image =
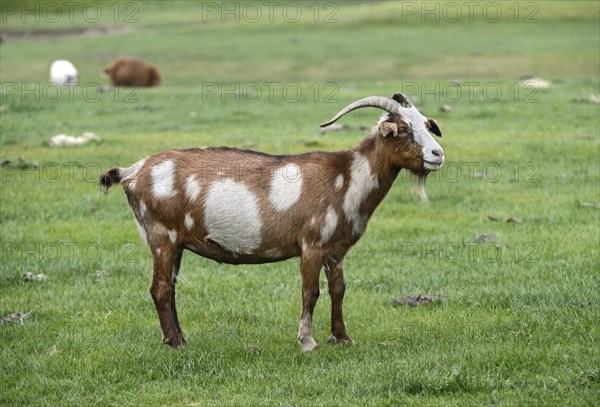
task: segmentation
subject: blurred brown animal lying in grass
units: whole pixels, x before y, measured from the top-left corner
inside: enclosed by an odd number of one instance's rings
[[[104,69],[104,72],[110,76],[112,86],[119,87],[155,87],[160,86],[161,82],[160,76],[158,70],[153,66],[148,64],[136,57],[123,57],[118,59],[110,65]]]

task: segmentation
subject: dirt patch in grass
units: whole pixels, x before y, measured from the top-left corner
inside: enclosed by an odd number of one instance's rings
[[[24,321],[25,320],[30,316],[31,312],[32,311],[28,312],[16,312],[5,316],[1,318],[0,319],[0,325],[4,324],[15,323],[19,323],[22,325]]]
[[[25,40],[48,40],[69,37],[96,37],[106,35],[127,33],[132,31],[132,27],[123,25],[119,26],[105,26],[86,28],[82,27],[78,28],[71,28],[59,31],[51,30],[29,31],[2,31],[0,34],[2,38],[2,41]]]
[[[424,295],[420,294],[416,295],[393,299],[392,304],[395,307],[401,305],[405,305],[409,306],[414,307],[421,305],[425,305],[437,303],[443,301],[445,297],[438,295]]]

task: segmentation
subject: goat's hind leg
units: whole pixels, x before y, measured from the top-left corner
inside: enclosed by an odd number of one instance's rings
[[[298,340],[303,352],[308,352],[313,350],[318,346],[312,335],[312,319],[314,308],[319,296],[319,276],[322,265],[322,258],[316,253],[310,251],[306,251],[302,254],[301,261],[302,295],[303,308],[298,334]]]
[[[158,315],[163,336],[162,342],[169,345],[172,349],[183,345],[183,339],[179,327],[175,306],[174,278],[178,269],[179,263],[181,259],[181,250],[174,248],[164,248],[160,251],[156,250],[152,250],[153,260],[154,265],[152,286],[150,290]]]

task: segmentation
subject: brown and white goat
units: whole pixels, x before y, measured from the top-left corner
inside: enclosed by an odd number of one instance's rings
[[[363,234],[369,219],[389,190],[401,169],[406,169],[417,175],[419,195],[425,200],[424,181],[428,172],[438,170],[444,162],[443,150],[429,133],[442,136],[437,123],[421,114],[403,94],[396,94],[393,98],[374,96],[365,98],[350,104],[322,127],[328,126],[353,110],[365,107],[377,107],[387,112],[368,136],[355,149],[338,152],[308,152],[300,155],[276,156],[224,147],[171,150],[148,157],[127,168],[112,168],[100,175],[100,185],[105,192],[112,184],[123,183],[138,229],[152,253],[154,269],[151,292],[159,317],[164,342],[175,348],[185,343],[178,320],[175,302],[175,285],[184,249],[221,263],[238,264],[255,264],[280,261],[294,257],[300,257],[303,308],[299,327],[298,340],[303,351],[312,351],[317,345],[312,335],[312,314],[319,295],[319,276],[321,269],[325,270],[332,302],[331,331],[330,342],[354,343],[346,331],[342,315],[342,305],[345,289],[342,267],[344,256]]]
[[[110,76],[111,80],[111,85],[117,87],[156,87],[161,85],[160,76],[157,69],[153,66],[148,64],[137,58],[133,57],[121,57],[105,68],[104,72]]]

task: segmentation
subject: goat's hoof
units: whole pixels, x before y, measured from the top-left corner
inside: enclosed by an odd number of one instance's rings
[[[353,339],[348,336],[347,335],[338,337],[334,335],[330,335],[327,339],[328,343],[339,344],[344,344],[352,346],[356,344],[355,343]]]
[[[319,346],[318,345],[311,336],[308,338],[298,340],[301,347],[302,352],[310,352],[317,348]]]
[[[182,348],[185,344],[185,343],[178,340],[176,341],[171,341],[167,343],[169,345],[170,349],[174,349],[173,350]]]
[[[174,338],[166,337],[163,336],[162,343],[167,345],[172,349],[177,349],[183,347],[186,343],[186,342],[183,338],[183,337],[178,338]]]

